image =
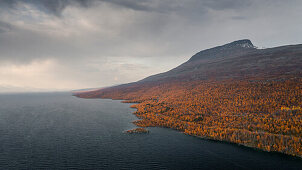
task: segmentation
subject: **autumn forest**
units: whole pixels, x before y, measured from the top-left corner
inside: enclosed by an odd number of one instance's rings
[[[135,103],[131,107],[138,109],[134,114],[140,119],[133,123],[140,127],[164,127],[178,130],[186,134],[208,139],[216,140],[234,143],[271,152],[279,152],[295,156],[302,157],[302,92],[301,63],[301,53],[294,54],[292,50],[285,49],[285,51],[278,49],[278,53],[258,51],[254,48],[247,48],[237,47],[238,41],[234,44],[230,44],[207,51],[196,54],[195,58],[199,57],[198,61],[189,62],[171,71],[180,75],[172,77],[170,72],[164,73],[161,80],[144,81],[117,86],[95,91],[77,93],[76,96],[84,98],[100,98],[121,99],[128,103]],[[236,77],[234,75],[238,73],[242,73],[243,66],[237,70],[235,69],[229,72],[227,77],[218,76],[222,71],[211,77],[204,78],[196,78],[197,73],[193,72],[186,72],[185,69],[195,67],[197,62],[199,68],[204,68],[209,64],[214,65],[208,69],[218,70],[222,65],[226,65],[225,70],[229,68],[236,68],[223,63],[233,63],[234,57],[235,53],[242,63],[256,64],[250,70],[246,69],[244,74]],[[269,57],[270,61],[261,66],[260,62]],[[210,60],[205,60],[204,55],[210,55],[215,56]],[[285,56],[296,56],[290,62]],[[225,50],[227,46],[227,52],[231,51],[228,57],[224,54]],[[207,72],[203,70],[198,72],[198,74],[203,73],[204,76]],[[256,59],[249,56],[261,56]],[[267,72],[261,71],[256,71],[264,68]],[[297,64],[294,68],[289,66],[291,65]],[[247,75],[247,73],[253,73],[253,76]],[[238,45],[242,45],[241,41]],[[221,52],[222,47],[224,51]]]

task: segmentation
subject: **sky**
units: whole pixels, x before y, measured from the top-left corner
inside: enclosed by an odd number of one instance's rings
[[[0,92],[39,91],[51,91],[80,89],[109,86],[136,81],[151,75],[167,71],[186,61],[193,55],[202,50],[241,39],[250,39],[254,45],[260,48],[266,48],[292,44],[302,44],[302,0],[162,0],[0,0]]]

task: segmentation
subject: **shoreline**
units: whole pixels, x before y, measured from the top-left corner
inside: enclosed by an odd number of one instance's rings
[[[222,143],[235,145],[241,147],[252,149],[258,151],[267,153],[278,154],[286,156],[289,156],[296,159],[302,160],[302,156],[286,154],[286,153],[274,151],[269,151],[259,148],[243,144],[233,142],[222,140],[213,139],[206,137],[196,135],[188,134],[179,130],[173,128],[158,126],[153,126],[154,127],[161,128],[165,128],[177,131],[177,132],[182,133],[185,135],[186,135],[198,138],[204,140],[212,141],[216,142],[220,142]],[[140,104],[138,103],[133,103],[126,101],[128,100],[118,99],[110,99],[113,100],[120,100],[122,104],[123,103]],[[138,118],[134,111],[132,114],[134,114],[138,119],[139,120],[144,120]],[[134,109],[139,110],[135,107],[131,107],[132,105],[130,107]],[[141,126],[135,124],[138,127],[146,128]],[[147,127],[151,127],[152,126],[147,126]],[[109,99],[111,98],[107,98],[105,99]],[[134,122],[137,121],[136,119]],[[104,98],[99,98],[102,99]]]
[[[289,156],[296,159],[302,160],[302,156],[287,154],[282,152],[274,151],[270,151],[255,147],[244,144],[234,142],[223,140],[213,139],[208,137],[195,135],[186,133],[185,132],[174,128],[161,126],[140,126],[134,123],[137,121],[144,120],[146,119],[141,119],[134,113],[139,110],[138,109],[138,108],[132,105],[139,104],[141,103],[137,102],[129,102],[132,100],[126,99],[119,99],[105,98],[97,97],[95,98],[84,98],[82,99],[107,99],[115,101],[119,101],[122,103],[129,104],[133,104],[128,107],[132,108],[137,110],[133,112],[132,112],[138,119],[133,121],[132,123],[139,128],[153,127],[160,128],[165,128],[177,131],[177,132],[182,133],[185,135],[186,135],[198,138],[204,140],[216,142],[219,142],[227,144],[235,145],[239,147],[247,148],[262,152],[274,154],[279,154],[285,156]],[[72,95],[79,98],[83,98],[81,97],[80,97],[75,94]],[[135,127],[134,129],[136,129]]]

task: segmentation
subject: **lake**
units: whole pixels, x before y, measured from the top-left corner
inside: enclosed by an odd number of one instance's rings
[[[136,127],[131,122],[137,119],[132,113],[136,110],[128,107],[132,104],[127,104],[107,99],[83,99],[74,97],[69,93],[30,93],[26,94],[0,94],[0,169],[257,169],[302,169],[302,159],[275,153],[270,153],[232,144],[212,141],[186,135],[174,130],[163,128],[148,128],[150,134],[126,134],[122,132]]]

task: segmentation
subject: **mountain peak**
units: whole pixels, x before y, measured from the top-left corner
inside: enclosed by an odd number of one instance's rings
[[[194,61],[202,59],[207,59],[211,58],[212,59],[222,57],[232,56],[237,55],[251,51],[255,50],[256,49],[255,47],[249,39],[243,39],[241,40],[233,41],[233,42],[220,46],[219,46],[201,51],[194,55],[194,57],[193,55],[189,61]]]
[[[188,61],[169,71],[148,77],[142,80],[141,82],[164,80],[167,81],[175,80],[179,81],[188,80],[237,79],[235,78],[242,79],[249,77],[279,77],[277,76],[284,77],[288,75],[301,76],[302,70],[302,44],[296,45],[290,45],[260,50],[254,47],[251,41],[247,39],[243,39],[209,49],[203,50],[192,56]]]
[[[239,40],[232,42],[228,44],[226,44],[226,46],[230,46],[232,47],[237,46],[245,48],[255,48],[255,47],[249,39],[242,39],[244,40]]]

